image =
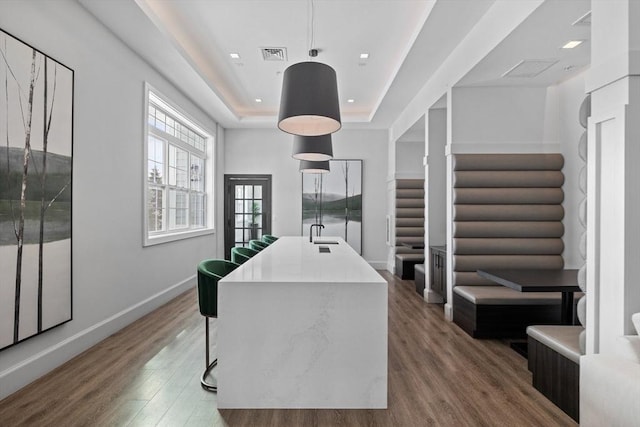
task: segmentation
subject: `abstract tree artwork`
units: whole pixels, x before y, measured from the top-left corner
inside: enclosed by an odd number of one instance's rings
[[[303,174],[302,193],[302,234],[307,233],[311,224],[324,224],[322,235],[342,237],[357,253],[362,254],[362,160],[339,160],[335,159],[330,161],[330,172],[322,174]]]
[[[73,129],[73,71],[35,48],[0,30],[0,349],[6,348],[68,321],[72,319],[71,248],[72,164]]]

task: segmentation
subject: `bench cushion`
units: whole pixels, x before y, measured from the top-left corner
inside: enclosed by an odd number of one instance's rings
[[[532,338],[551,349],[577,364],[580,364],[580,356],[579,335],[585,329],[581,326],[553,325],[536,325],[527,327],[527,334]]]
[[[490,286],[457,286],[453,288],[453,292],[456,293],[469,301],[477,305],[557,305],[561,304],[561,293],[557,292],[519,292],[500,285]]]
[[[424,260],[424,254],[422,253],[406,253],[404,254],[396,254],[396,259],[400,261],[418,261],[423,262]]]
[[[395,274],[404,280],[414,280],[415,276],[415,272],[414,267],[416,264],[420,264],[424,263],[424,253],[415,253],[411,254],[407,253],[408,254],[396,254],[395,259]]]

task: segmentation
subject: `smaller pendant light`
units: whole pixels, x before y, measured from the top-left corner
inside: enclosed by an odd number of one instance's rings
[[[329,161],[314,161],[300,160],[300,164],[299,169],[301,173],[315,173],[317,174],[330,172],[330,168]]]
[[[333,158],[332,143],[332,139],[330,134],[315,136],[294,136],[292,157],[299,160],[318,161],[325,161]]]

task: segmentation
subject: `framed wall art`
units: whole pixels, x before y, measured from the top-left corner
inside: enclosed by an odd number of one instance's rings
[[[74,73],[72,69],[0,29],[0,349],[6,348],[66,322],[72,319],[71,239],[72,196],[73,98]]]
[[[325,225],[321,235],[342,237],[358,253],[362,255],[362,160],[345,160],[335,159],[330,161],[330,172],[319,174],[302,173],[302,234],[307,235],[310,225],[315,223]]]

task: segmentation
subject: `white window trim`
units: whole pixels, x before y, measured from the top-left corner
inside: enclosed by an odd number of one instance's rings
[[[215,210],[214,201],[216,197],[215,192],[215,160],[216,132],[212,131],[190,115],[183,108],[172,101],[146,81],[144,87],[144,101],[143,166],[142,187],[143,199],[143,247],[181,240],[206,235],[215,234]],[[206,215],[206,224],[204,228],[188,230],[178,230],[160,235],[150,236],[148,229],[148,186],[147,182],[149,174],[148,167],[148,136],[150,131],[148,122],[149,106],[149,92],[152,92],[165,103],[176,113],[183,116],[196,125],[199,131],[210,136],[206,142],[206,153],[205,170],[209,173],[205,173]]]

